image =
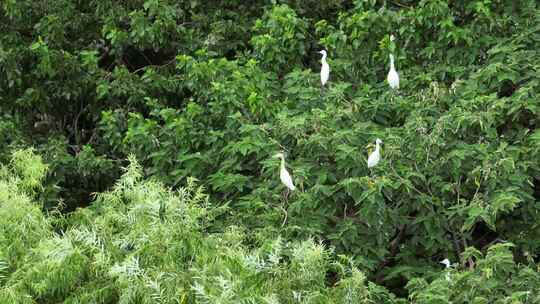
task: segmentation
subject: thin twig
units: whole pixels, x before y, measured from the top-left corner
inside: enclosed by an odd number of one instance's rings
[[[285,208],[282,207],[284,206],[279,206],[280,209],[284,212],[285,216],[281,225],[281,227],[285,227],[284,226],[286,223],[288,216],[288,214]]]
[[[403,7],[404,8],[411,9],[411,7],[404,4],[400,3],[396,1],[391,1],[391,3],[397,6]]]
[[[130,73],[134,74],[139,72],[147,68],[161,68],[166,66],[174,62],[175,62],[176,58],[174,58],[164,64],[160,65],[147,65],[138,69],[137,69]]]

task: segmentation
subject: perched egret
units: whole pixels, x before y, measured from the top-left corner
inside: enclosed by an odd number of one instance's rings
[[[390,59],[390,69],[388,73],[387,80],[389,84],[392,89],[399,89],[399,76],[395,68],[394,63],[394,56],[391,54],[389,55]]]
[[[326,62],[327,52],[324,50],[322,50],[318,52],[321,54],[322,54],[321,65],[321,70],[320,74],[321,82],[322,86],[324,86],[328,80],[329,78],[330,69],[328,63]]]
[[[290,191],[294,191],[296,188],[293,183],[292,179],[289,173],[286,169],[285,164],[285,158],[283,153],[278,153],[273,157],[281,158],[280,177],[281,181]]]
[[[381,141],[378,137],[376,140],[376,147],[374,151],[369,155],[367,163],[368,168],[371,168],[377,165],[380,160],[380,144],[382,144],[382,139]]]
[[[448,270],[451,266],[451,263],[448,258],[446,258],[441,261],[438,263],[444,264],[446,269]],[[450,273],[446,271],[445,278],[447,281],[451,281]]]

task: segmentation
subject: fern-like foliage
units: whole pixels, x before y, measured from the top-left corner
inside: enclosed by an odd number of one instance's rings
[[[78,210],[65,219],[66,226],[60,231],[55,232],[37,206],[21,193],[21,184],[12,179],[1,179],[2,204],[0,210],[4,215],[0,220],[4,232],[12,228],[17,235],[5,234],[1,258],[0,281],[7,283],[0,290],[1,303],[19,303],[17,299],[25,299],[42,303],[106,303],[223,303],[330,303],[355,303],[370,299],[369,288],[361,271],[350,264],[344,265],[332,260],[332,251],[311,239],[302,242],[266,241],[255,248],[248,246],[245,231],[231,225],[225,232],[212,232],[208,230],[217,215],[226,212],[226,208],[210,206],[203,190],[193,179],[189,179],[185,187],[172,191],[155,181],[143,179],[140,167],[134,158],[130,158],[130,164],[111,191],[97,194],[95,204],[89,208]],[[386,298],[392,303],[393,297],[386,291]],[[6,203],[19,198],[16,205]],[[343,272],[333,273],[337,265]],[[12,241],[8,247],[7,236]],[[332,281],[327,280],[329,275],[333,276]]]

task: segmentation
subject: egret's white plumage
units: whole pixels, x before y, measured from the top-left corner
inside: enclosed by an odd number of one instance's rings
[[[447,258],[443,259],[443,260],[438,263],[440,263],[444,265],[445,265],[446,268],[450,268],[451,267],[451,263],[448,258]]]
[[[289,190],[294,191],[296,188],[293,183],[291,176],[287,170],[286,169],[285,165],[285,161],[283,153],[279,153],[274,156],[281,159],[280,173],[280,177],[281,181]]]
[[[399,76],[395,68],[394,61],[394,57],[391,53],[390,55],[390,69],[388,73],[387,80],[389,84],[392,89],[399,89]]]
[[[446,258],[441,261],[438,263],[444,264],[446,269],[449,269],[451,267],[451,263],[448,258]],[[449,272],[447,272],[446,271],[445,278],[447,281],[451,281],[451,276]]]
[[[374,151],[369,155],[367,163],[368,168],[371,168],[377,165],[380,160],[380,144],[382,144],[382,139],[381,141],[378,137],[376,140],[376,147]]]
[[[329,78],[330,69],[328,63],[326,62],[327,52],[324,50],[322,50],[318,53],[322,54],[321,65],[321,70],[320,74],[321,82],[322,86],[324,86],[328,80]]]

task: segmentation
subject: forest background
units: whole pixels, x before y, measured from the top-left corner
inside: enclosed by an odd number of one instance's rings
[[[540,113],[540,4],[534,0],[381,0],[285,1],[61,0],[1,0],[0,15],[0,303],[536,303],[540,303]],[[287,163],[298,189],[285,196],[279,177],[279,161],[271,156],[285,151]],[[392,92],[385,81],[391,52],[402,81],[400,89]],[[366,160],[376,138],[383,139],[382,160],[375,168],[367,169]],[[329,84],[320,88],[320,49],[326,49],[331,70]],[[454,264],[447,268],[439,262],[446,257]]]

